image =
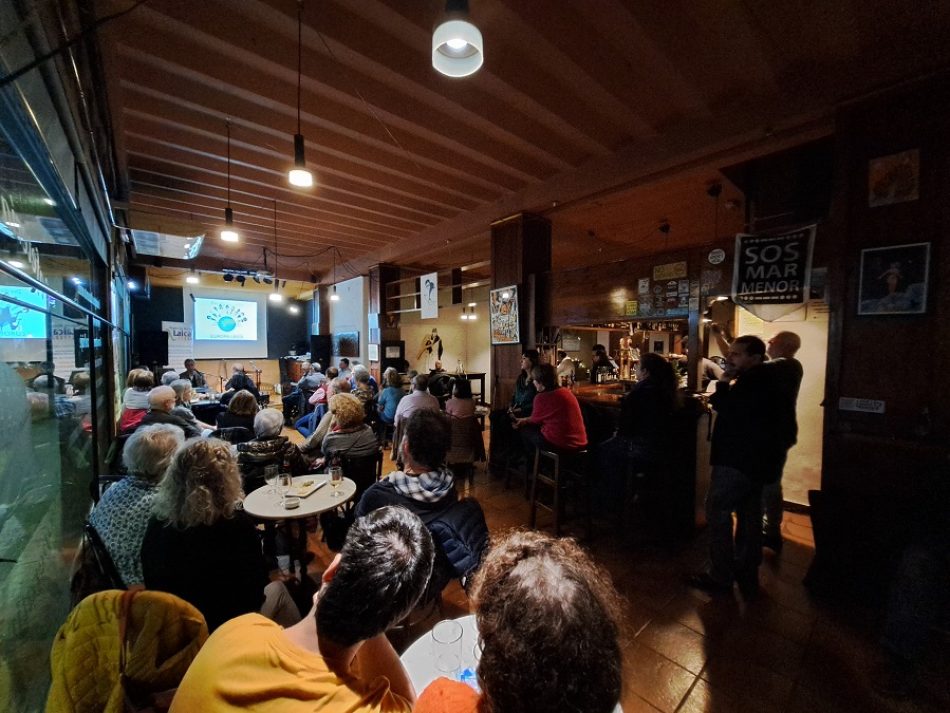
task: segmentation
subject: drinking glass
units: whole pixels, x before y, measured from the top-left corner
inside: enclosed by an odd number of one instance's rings
[[[275,463],[274,465],[265,465],[264,474],[265,483],[267,484],[269,493],[276,495],[277,491],[278,467]]]
[[[431,633],[433,645],[433,651],[436,667],[440,674],[453,679],[457,678],[461,668],[462,640],[463,629],[460,623],[454,620],[444,620],[435,624]]]
[[[331,466],[328,470],[329,480],[331,487],[331,497],[338,497],[342,495],[339,488],[343,481],[343,469],[339,466]]]
[[[281,503],[285,499],[287,494],[293,486],[293,477],[291,473],[280,473],[278,476],[278,490],[279,488]]]

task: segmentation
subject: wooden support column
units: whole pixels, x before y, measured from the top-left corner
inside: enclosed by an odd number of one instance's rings
[[[534,346],[535,336],[529,329],[539,328],[549,323],[550,305],[544,290],[551,267],[551,234],[550,221],[540,216],[522,213],[492,223],[491,230],[492,289],[513,285],[518,285],[519,297],[520,344],[494,345],[491,349],[491,370],[492,376],[491,403],[494,408],[502,408],[510,401],[520,369],[520,358],[523,350]]]

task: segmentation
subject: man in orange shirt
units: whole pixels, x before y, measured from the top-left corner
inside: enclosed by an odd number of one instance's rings
[[[342,550],[323,574],[323,585],[314,599],[314,608],[302,621],[287,630],[258,614],[244,615],[223,624],[211,635],[184,677],[171,707],[171,713],[220,713],[245,710],[314,711],[361,713],[410,712],[415,698],[414,688],[384,632],[407,615],[424,591],[432,570],[434,548],[431,537],[421,520],[404,508],[384,507],[358,520],[351,526]]]

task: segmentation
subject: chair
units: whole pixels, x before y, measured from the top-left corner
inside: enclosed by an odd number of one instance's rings
[[[218,428],[209,435],[213,438],[218,438],[232,444],[238,444],[247,442],[254,439],[254,433],[248,428],[241,426],[232,427]]]
[[[87,596],[96,592],[113,589],[125,590],[126,587],[107,548],[93,525],[87,521],[83,526],[83,536],[70,585],[71,603],[75,606]]]
[[[563,492],[573,486],[583,490],[586,502],[585,511],[585,525],[586,535],[589,540],[592,531],[591,490],[588,474],[589,451],[585,449],[569,453],[559,453],[539,448],[535,452],[530,491],[531,508],[530,513],[530,527],[535,528],[537,508],[541,507],[553,513],[554,536],[560,536],[561,519],[564,513]],[[549,506],[538,498],[538,483],[551,487],[553,494],[553,503]],[[550,464],[551,472],[546,473],[543,465],[544,461]]]
[[[380,447],[374,454],[365,456],[355,456],[341,455],[341,465],[344,476],[356,482],[356,493],[351,501],[355,506],[365,490],[382,478],[383,453]]]
[[[459,477],[463,479],[467,478],[470,484],[474,485],[474,463],[478,461],[485,462],[485,451],[479,421],[475,416],[460,418],[450,417],[451,433],[451,443],[449,451],[446,457],[446,462],[451,470]]]

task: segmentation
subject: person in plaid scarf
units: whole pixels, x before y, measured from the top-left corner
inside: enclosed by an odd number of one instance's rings
[[[444,461],[450,445],[451,431],[447,418],[443,413],[420,409],[411,414],[407,421],[403,440],[400,446],[404,464],[404,470],[393,472],[385,479],[373,485],[364,493],[357,506],[356,513],[357,518],[384,506],[395,505],[403,506],[418,515],[423,516],[447,508],[458,500],[453,473],[446,466]]]

